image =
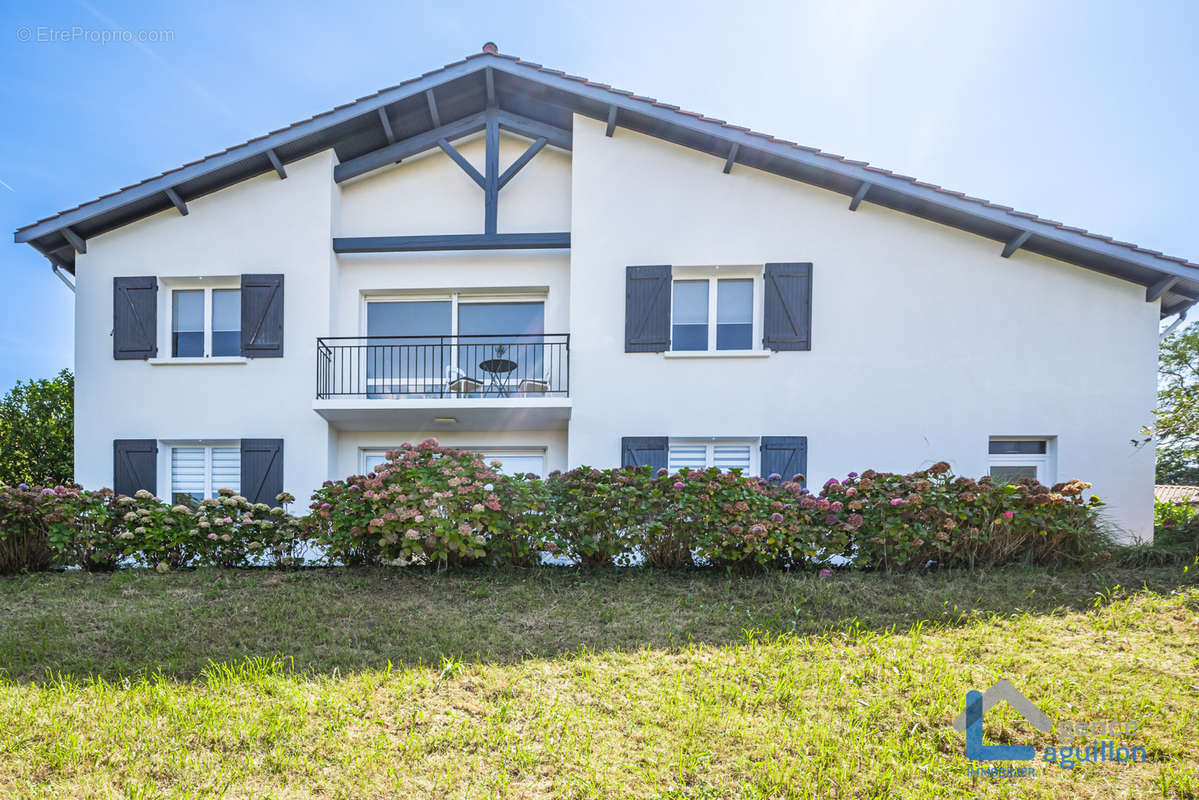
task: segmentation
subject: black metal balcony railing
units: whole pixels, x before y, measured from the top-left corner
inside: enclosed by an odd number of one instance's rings
[[[317,398],[322,399],[361,397],[379,399],[426,398],[567,397],[569,388],[569,334],[519,334],[509,335],[328,337],[317,339]]]

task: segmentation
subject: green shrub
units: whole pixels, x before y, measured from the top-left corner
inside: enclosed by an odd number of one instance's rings
[[[287,566],[298,562],[297,554],[306,543],[306,523],[287,514],[285,509],[253,504],[225,489],[220,497],[204,501],[197,507],[166,504],[143,489],[131,497],[115,494],[109,489],[86,491],[77,486],[35,487],[0,487],[0,566],[8,571],[44,569],[53,566],[72,566],[91,571],[113,570],[120,566],[139,565],[168,569],[207,565],[234,567],[257,565]],[[276,499],[283,504],[295,499],[283,493]]]
[[[562,555],[581,567],[639,564],[666,569],[711,567],[740,571],[811,568],[843,563],[858,569],[905,570],[933,567],[975,568],[1022,562],[1053,566],[1107,556],[1110,545],[1099,521],[1099,498],[1082,499],[1090,485],[1075,480],[1048,488],[1028,479],[1010,485],[953,476],[944,462],[908,475],[868,471],[828,482],[815,495],[803,486],[803,476],[758,478],[715,469],[652,472],[647,468],[597,469],[583,466],[541,481],[532,475],[506,476],[471,452],[442,448],[432,439],[391,452],[374,473],[328,482],[314,493],[310,516],[301,519],[228,491],[192,505],[168,505],[144,490],[130,497],[72,487],[0,487],[0,570],[11,572],[72,565],[95,571],[140,564],[164,570],[209,565],[231,567],[296,565],[315,538],[328,561],[345,564],[435,565],[439,567],[486,562],[535,567],[546,553]],[[1154,552],[1138,551],[1141,558],[1180,557],[1199,552],[1199,523],[1176,509],[1158,509],[1162,524]],[[295,499],[283,493],[276,499],[283,505]],[[1122,548],[1116,557],[1133,558]]]
[[[1164,566],[1174,564],[1192,564],[1199,555],[1199,510],[1188,504],[1155,501],[1155,524],[1153,541],[1117,548],[1113,556],[1119,563],[1130,566]]]
[[[50,488],[20,484],[14,487],[0,487],[0,574],[44,570],[54,564],[56,555],[51,543],[51,526],[56,523],[61,512],[61,494]]]
[[[1091,485],[1076,480],[1048,487],[1026,478],[1015,484],[996,484],[988,477],[976,480],[953,476],[947,463],[939,462],[927,470],[904,475],[868,470],[860,475],[852,474],[843,482],[831,479],[823,488],[818,502],[829,502],[829,523],[846,524],[854,531],[841,555],[852,559],[856,568],[907,569],[927,566],[977,568],[1021,561],[1049,565],[1077,562],[1098,554],[1109,544],[1100,526],[1096,511],[1102,504],[1096,496],[1084,501],[1081,494]]]
[[[565,556],[578,565],[588,567],[609,566],[627,562],[633,542],[631,534],[652,512],[653,497],[642,489],[648,481],[649,469],[600,469],[582,466],[566,472],[551,474],[547,482],[549,493],[549,511],[548,530],[551,552]]]
[[[314,493],[311,508],[319,543],[327,548],[329,558],[345,564],[385,563],[397,566],[432,564],[444,567],[483,560],[487,556],[490,542],[494,539],[510,558],[518,558],[520,549],[508,537],[528,533],[527,513],[536,510],[514,506],[516,500],[529,501],[531,494],[514,494],[524,480],[506,479],[484,463],[476,453],[440,447],[434,438],[415,446],[408,444],[387,454],[387,460],[373,472],[326,483]]]
[[[742,476],[739,471],[722,472],[715,467],[702,470],[684,470],[674,475],[660,474],[659,480],[668,493],[667,522],[669,528],[678,532],[674,539],[691,547],[699,564],[733,569],[739,571],[788,566],[803,560],[802,541],[807,530],[808,515],[782,495],[772,490],[768,481]]]

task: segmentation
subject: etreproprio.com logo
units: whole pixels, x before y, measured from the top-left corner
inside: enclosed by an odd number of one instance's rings
[[[1031,761],[1037,758],[1037,749],[1030,745],[984,745],[982,722],[984,714],[997,703],[1006,701],[1040,732],[1049,733],[1055,728],[1054,722],[1026,698],[1007,679],[1001,679],[983,693],[973,689],[967,693],[965,711],[952,722],[955,729],[966,734],[966,756],[973,761]],[[1077,763],[1098,762],[1145,762],[1147,753],[1143,747],[1122,745],[1118,740],[1109,738],[1078,746],[1046,747],[1041,750],[1041,761],[1071,770]],[[1057,723],[1058,731],[1072,739],[1084,736],[1128,737],[1141,727],[1138,721],[1105,721],[1097,723],[1066,721]],[[996,767],[971,768],[970,774],[991,777],[1034,777],[1037,768],[1030,766]]]

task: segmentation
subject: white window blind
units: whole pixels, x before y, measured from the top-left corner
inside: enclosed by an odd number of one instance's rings
[[[696,470],[714,466],[723,470],[740,469],[747,474],[752,470],[752,447],[746,443],[720,443],[671,442],[669,446],[668,457],[668,468],[673,472],[686,468]]]
[[[197,501],[217,495],[217,489],[229,489],[239,494],[241,490],[240,475],[241,455],[239,446],[225,445],[197,445],[193,446],[176,446],[171,448],[171,495],[174,502],[181,502],[187,499]]]
[[[171,475],[172,497],[177,499],[181,496],[187,496],[199,501],[206,496],[205,449],[201,447],[174,447],[171,453]]]
[[[750,468],[751,451],[749,445],[714,445],[713,450],[712,465],[725,470],[739,468],[747,472]]]
[[[212,478],[211,493],[215,494],[218,489],[225,488],[230,489],[239,494],[241,490],[240,479],[241,456],[239,447],[212,447],[211,452],[211,474]]]

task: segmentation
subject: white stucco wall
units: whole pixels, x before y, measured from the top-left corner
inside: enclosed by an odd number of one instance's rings
[[[242,438],[284,438],[284,486],[304,504],[310,492],[326,478],[330,447],[326,422],[312,411],[316,338],[329,330],[330,302],[323,288],[330,285],[334,155],[330,151],[287,165],[287,180],[280,180],[273,172],[190,202],[187,217],[169,210],[89,240],[87,253],[78,257],[76,304],[76,480],[88,487],[113,485],[113,438],[155,438],[161,440],[234,440]],[[140,360],[117,361],[113,357],[113,277],[155,275],[160,277],[237,276],[243,273],[283,273],[285,277],[285,357],[252,359],[247,364],[155,366]],[[158,490],[165,497],[169,486],[168,453],[160,446]],[[159,356],[170,355],[169,339],[159,336]]]
[[[1078,477],[1093,482],[1113,523],[1136,535],[1151,535],[1154,454],[1129,446],[1154,406],[1158,313],[1139,286],[1021,251],[1004,260],[992,241],[865,203],[852,214],[843,196],[739,166],[726,176],[715,158],[618,128],[608,139],[601,122],[574,117],[571,290],[573,414],[570,425],[569,463],[617,464],[622,435],[716,436],[807,435],[809,484],[867,468],[906,472],[945,458],[959,474],[985,475],[990,435],[1057,436],[1057,478]],[[626,264],[739,265],[773,261],[813,261],[812,350],[753,358],[669,359],[660,354],[624,354],[623,341]]]
[[[285,486],[302,501],[322,480],[358,471],[360,451],[435,436],[450,447],[545,447],[547,471],[580,464],[615,465],[622,436],[808,436],[810,483],[857,469],[911,470],[945,458],[961,474],[984,474],[989,435],[1056,437],[1057,478],[1084,477],[1108,502],[1111,521],[1137,535],[1150,533],[1154,453],[1128,445],[1154,406],[1158,308],[1144,302],[1144,288],[1020,251],[1002,260],[997,243],[866,204],[851,214],[845,197],[741,167],[722,175],[722,161],[621,129],[607,139],[601,123],[576,117],[572,155],[546,148],[500,193],[500,231],[572,231],[572,252],[335,255],[331,237],[481,232],[482,192],[439,150],[340,186],[332,181],[332,151],[289,165],[283,182],[271,173],[191,202],[187,218],[168,211],[93,239],[78,260],[76,478],[87,486],[112,485],[112,439],[285,439]],[[570,332],[572,415],[568,431],[338,431],[313,410],[316,337],[363,333],[363,296],[432,290],[544,292],[547,332]],[[759,267],[770,260],[814,263],[813,350],[751,358],[680,359],[623,352],[625,266],[639,264]],[[117,276],[237,276],[245,271],[286,274],[285,357],[223,366],[160,366],[112,359],[112,277]],[[528,141],[503,135],[501,169],[522,153]],[[482,169],[482,141],[460,142],[462,152]],[[160,456],[159,493],[167,492],[165,450]]]
[[[336,236],[475,234],[484,231],[483,191],[452,159],[437,148],[393,166],[375,171],[340,185],[340,213],[335,225]],[[547,146],[500,191],[497,218],[499,233],[562,231],[570,230],[571,166],[569,154]],[[485,172],[485,142],[482,134],[455,142],[455,147],[481,174]],[[499,165],[501,173],[532,144],[529,140],[501,132]]]

